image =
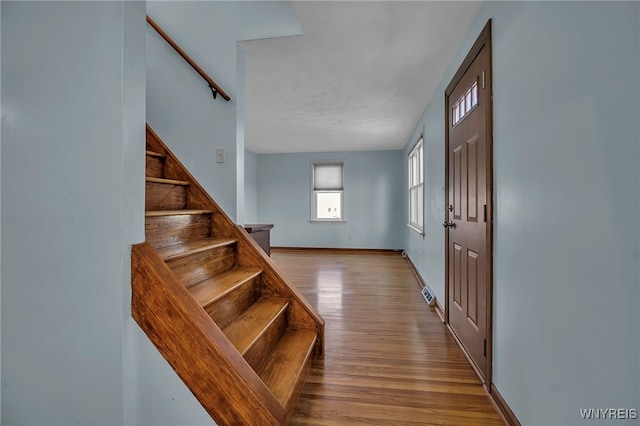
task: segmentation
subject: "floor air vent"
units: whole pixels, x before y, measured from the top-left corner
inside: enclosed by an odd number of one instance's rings
[[[430,306],[434,304],[435,302],[435,296],[432,290],[427,286],[426,285],[423,289],[422,287],[421,293],[425,300]]]

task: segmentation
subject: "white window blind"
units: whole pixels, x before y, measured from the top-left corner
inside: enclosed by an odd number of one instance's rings
[[[330,191],[343,190],[343,163],[314,163],[314,190],[319,191]]]

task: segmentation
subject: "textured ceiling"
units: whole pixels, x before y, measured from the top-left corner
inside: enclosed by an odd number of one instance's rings
[[[293,4],[304,34],[300,36],[244,42],[246,79],[245,145],[248,150],[259,153],[378,150],[402,149],[434,92],[478,9],[479,2],[431,1],[409,2],[388,1],[366,2],[329,2],[301,1]]]

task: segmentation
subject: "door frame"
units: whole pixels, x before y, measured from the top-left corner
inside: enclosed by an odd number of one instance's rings
[[[450,106],[449,97],[471,64],[483,47],[486,49],[487,59],[485,74],[485,79],[487,94],[487,110],[485,126],[486,150],[487,217],[486,228],[486,280],[487,284],[486,299],[487,316],[486,320],[487,340],[486,346],[487,358],[484,374],[485,380],[484,385],[489,394],[492,388],[493,332],[493,227],[494,223],[493,204],[493,104],[492,77],[492,66],[491,19],[489,19],[452,79],[445,91],[444,101],[445,111],[445,194],[445,223],[448,219],[449,191],[449,134]],[[464,348],[451,327],[449,321],[449,233],[445,230],[445,322],[449,330],[469,359],[473,369],[477,370],[470,356]],[[476,371],[476,372],[481,379],[480,372]]]

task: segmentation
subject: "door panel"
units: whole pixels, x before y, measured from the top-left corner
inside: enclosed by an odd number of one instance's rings
[[[478,308],[477,290],[478,282],[478,253],[471,250],[467,250],[467,281],[468,287],[467,318],[477,331],[478,327],[478,316],[477,318]]]
[[[453,270],[453,274],[454,282],[453,286],[454,290],[454,296],[453,300],[459,310],[462,311],[462,301],[461,286],[462,278],[461,274],[462,268],[462,246],[458,245],[454,243],[453,246],[454,251]]]
[[[448,322],[467,351],[480,374],[484,375],[487,370],[487,359],[485,351],[487,335],[487,291],[488,281],[487,272],[488,252],[487,225],[484,214],[488,191],[487,173],[488,165],[486,121],[489,102],[482,75],[487,66],[484,46],[478,53],[448,96],[448,154],[447,175],[448,200],[451,205],[446,220],[455,225],[447,228],[448,293],[449,297]]]
[[[477,164],[478,156],[477,150],[478,146],[477,142],[479,137],[476,134],[472,139],[467,142],[467,204],[468,208],[467,213],[467,220],[470,221],[477,222],[478,220],[477,214],[478,210],[477,201],[477,195],[478,189],[477,185],[478,181],[478,168]]]
[[[462,197],[462,175],[461,177],[462,169],[462,147],[460,146],[454,149],[453,152],[454,158],[452,168],[453,166],[453,175],[454,205],[454,219],[461,219]]]

